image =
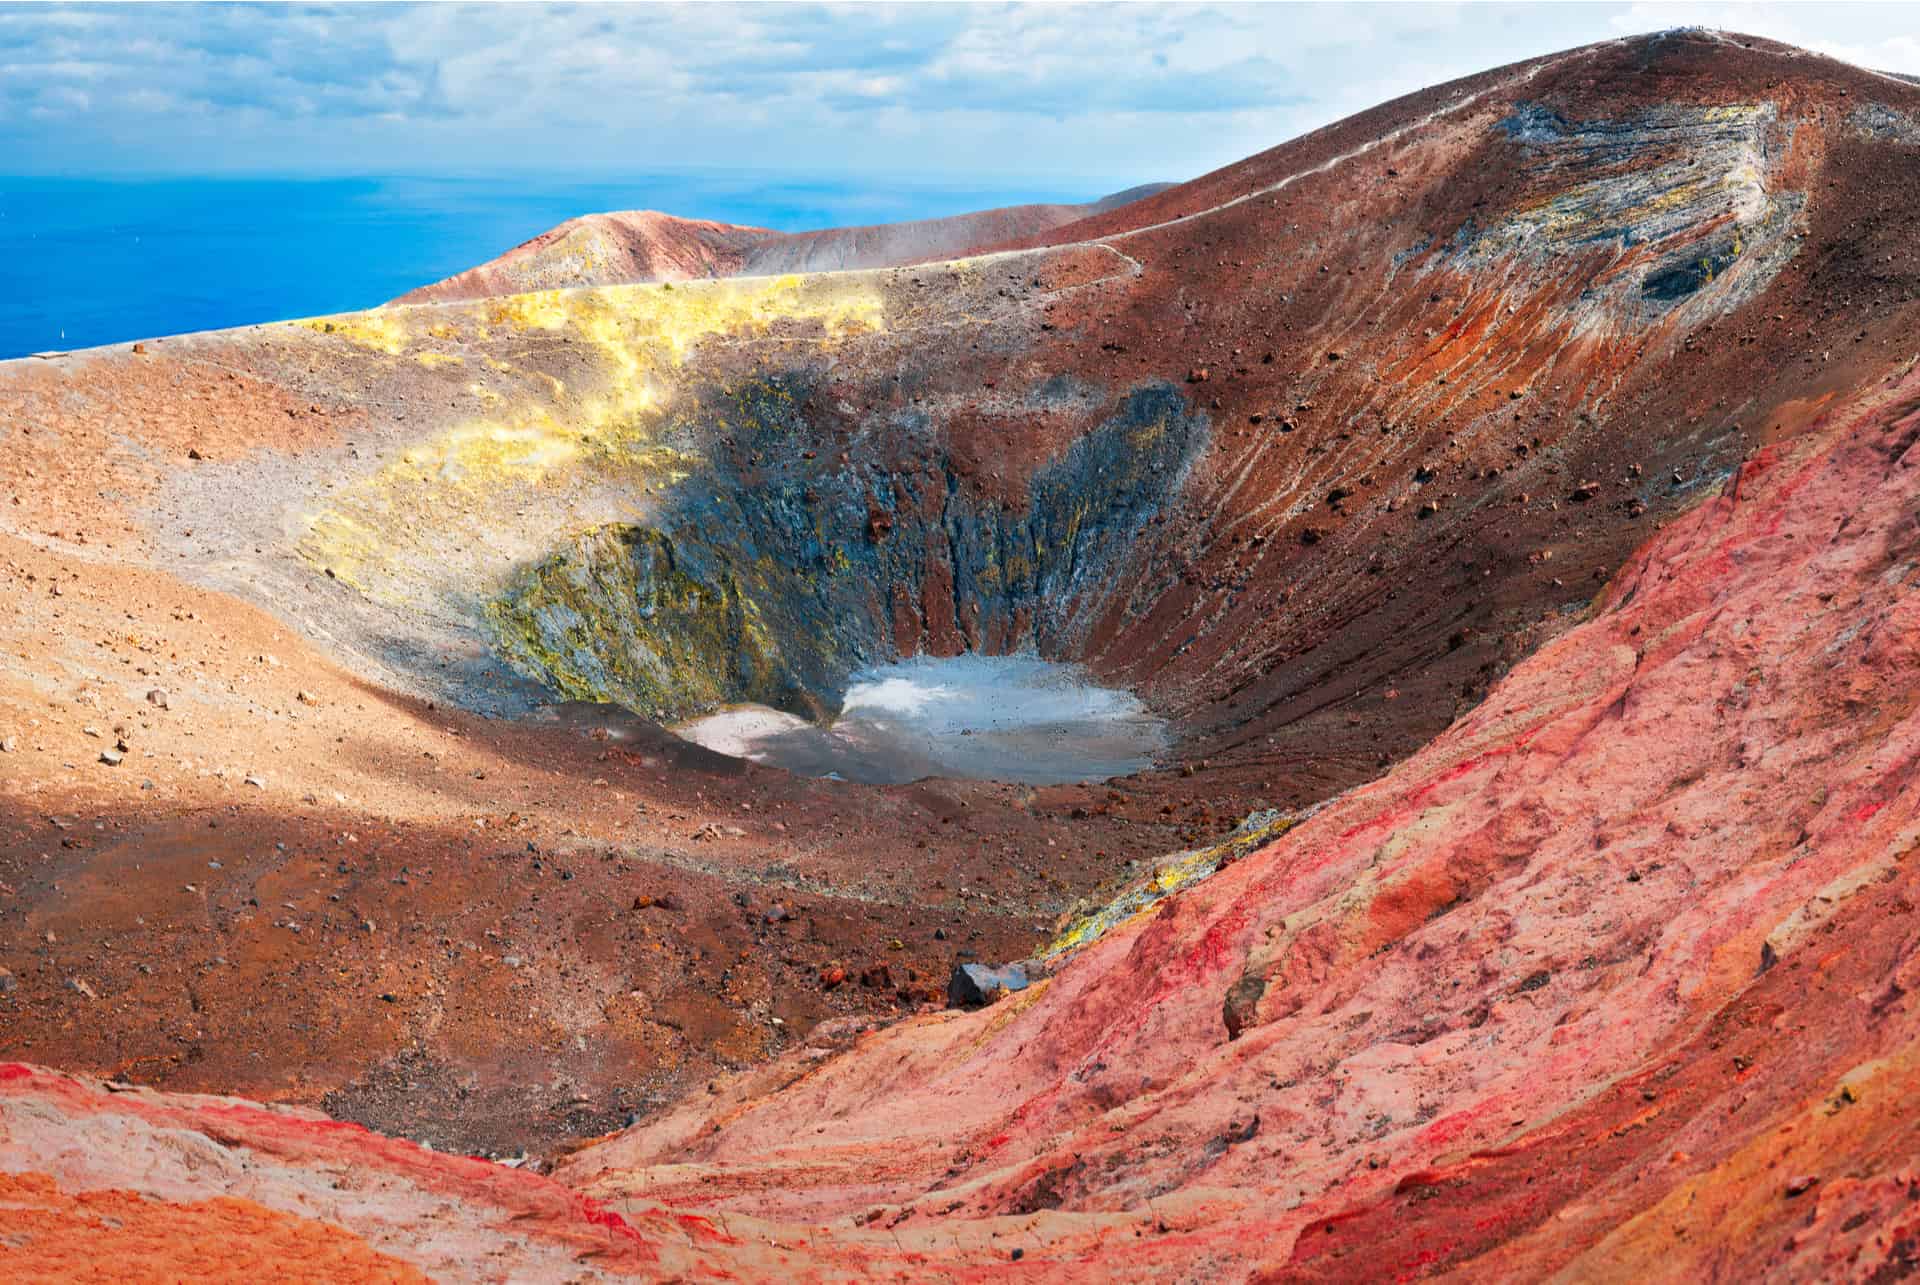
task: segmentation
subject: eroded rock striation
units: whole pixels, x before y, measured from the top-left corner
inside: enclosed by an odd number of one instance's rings
[[[759,1074],[568,1159],[557,1176],[595,1195],[884,1226],[925,1227],[1026,1247],[1044,1261],[1117,1271],[1366,1278],[1458,1269],[1475,1276],[1863,1277],[1903,1262],[1914,1141],[1881,1133],[1900,1111],[1920,1024],[1907,997],[1914,953],[1908,862],[1920,825],[1907,769],[1914,711],[1898,680],[1916,638],[1910,517],[1920,376],[1907,372],[1838,405],[1803,438],[1756,454],[1720,492],[1636,553],[1587,620],[1515,668],[1475,712],[1381,780],[1343,796],[1284,836],[1075,954],[1046,981],[983,1012],[916,1019],[869,1037],[853,1054]]]
[[[1920,193],[1920,86],[1742,36],[1692,30],[1596,45],[1434,87],[1163,193],[916,267],[540,290],[190,336],[0,367],[6,480],[0,563],[20,610],[0,625],[0,1056],[0,1251],[50,1273],[99,1236],[195,1272],[208,1234],[315,1274],[559,1276],[1379,1279],[1385,1276],[1892,1279],[1913,1268],[1913,902],[1913,450],[1920,428],[1911,206]],[[1037,789],[934,780],[889,787],[800,779],[681,744],[659,722],[745,698],[829,718],[851,671],[896,656],[1026,651],[1083,665],[1168,718],[1178,740],[1163,767],[1121,780]],[[534,1153],[546,1175],[443,1152]]]
[[[803,714],[831,717],[855,669],[921,650],[928,617],[940,621],[968,647],[1074,656],[1111,587],[1143,573],[1135,558],[1151,522],[1170,508],[1207,438],[1206,421],[1173,386],[1136,389],[1059,458],[1034,472],[1023,504],[963,489],[953,461],[932,450],[886,470],[851,460],[837,471],[807,468],[805,447],[817,444],[795,411],[806,399],[789,387],[736,393],[714,422],[736,413],[755,427],[756,459],[722,459],[710,494],[694,493],[648,526],[597,527],[523,573],[488,607],[500,650],[522,670],[575,699],[609,700],[671,720],[720,704],[751,701]],[[933,437],[923,420],[914,436]]]

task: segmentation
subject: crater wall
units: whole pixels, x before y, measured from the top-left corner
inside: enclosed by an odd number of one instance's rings
[[[1078,659],[1091,625],[1118,589],[1139,585],[1141,536],[1169,509],[1207,437],[1205,420],[1172,385],[1138,389],[1120,399],[1116,412],[1032,475],[1026,496],[1006,498],[965,489],[931,424],[917,432],[927,452],[900,469],[865,461],[812,477],[801,467],[816,437],[796,412],[806,399],[781,389],[735,397],[735,406],[757,423],[755,478],[741,477],[726,460],[649,526],[616,525],[592,529],[521,574],[487,608],[500,649],[524,672],[573,699],[616,701],[655,717],[678,720],[720,703],[750,701],[818,718],[831,716],[854,670],[919,652],[930,620],[947,643],[991,654],[1029,649],[1051,659]]]

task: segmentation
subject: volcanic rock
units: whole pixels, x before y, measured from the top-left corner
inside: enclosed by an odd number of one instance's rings
[[[1004,994],[1024,990],[1030,984],[1025,968],[1018,963],[997,967],[975,963],[955,964],[947,986],[948,1003],[956,1007],[976,1007],[992,1003]]]
[[[977,248],[1050,231],[1163,191],[1167,184],[1146,184],[1086,204],[1022,205],[936,219],[790,234],[642,211],[593,214],[570,220],[477,267],[414,290],[393,301],[397,304],[452,301],[540,290],[646,282],[672,282],[739,275],[764,276],[892,267],[959,257]]]
[[[725,277],[731,232],[676,239],[696,280],[464,298],[0,365],[1,515],[0,721],[23,737],[0,779],[0,952],[16,970],[0,1053],[107,1075],[0,1066],[0,1199],[12,1274],[57,1278],[138,1253],[158,1274],[284,1276],[970,1277],[1021,1260],[1036,1277],[1891,1279],[1909,1268],[1920,1040],[1915,994],[1915,441],[1913,207],[1920,198],[1920,87],[1747,36],[1687,31],[1607,42],[1434,87],[1137,202],[914,269]],[[659,724],[744,702],[827,723],[855,674],[893,657],[1028,652],[1082,665],[1170,720],[1164,764],[1117,785],[809,779],[689,746]],[[71,769],[95,725],[128,728],[152,780]],[[1292,827],[1206,847],[1230,818],[1277,804]],[[959,955],[957,1008],[895,1020]],[[1011,985],[978,959],[1040,960],[1018,1001],[964,1010]],[[138,700],[155,683],[193,690],[191,729]],[[886,988],[824,982],[888,942]],[[553,1179],[447,1152],[551,1158]],[[628,914],[636,890],[665,887],[678,914]],[[1245,433],[1249,416],[1293,405],[1293,432]],[[238,766],[271,762],[275,789],[234,790]],[[1326,513],[1341,486],[1389,501]]]

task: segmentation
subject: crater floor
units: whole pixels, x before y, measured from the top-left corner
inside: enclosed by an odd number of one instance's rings
[[[951,777],[1044,785],[1100,781],[1145,770],[1170,746],[1167,725],[1130,692],[1098,685],[1083,668],[1032,657],[968,654],[950,658],[918,657],[856,673],[837,717],[824,725],[759,704],[738,705],[679,725],[674,730],[685,739],[720,753],[784,769],[797,774],[879,784],[900,784],[931,777]]]

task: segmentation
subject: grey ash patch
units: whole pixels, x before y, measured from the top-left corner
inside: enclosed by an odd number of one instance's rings
[[[1854,132],[1876,140],[1920,146],[1920,119],[1913,114],[1881,103],[1869,103],[1856,108],[1847,117],[1848,127]]]
[[[1700,319],[1726,312],[1763,289],[1792,256],[1806,195],[1785,185],[1778,172],[1794,127],[1771,101],[1713,106],[1670,106],[1610,119],[1571,119],[1542,103],[1521,103],[1496,129],[1525,151],[1531,192],[1499,219],[1465,225],[1453,239],[1447,257],[1472,271],[1497,271],[1519,259],[1560,267],[1582,257],[1595,268],[1594,283],[1577,303],[1582,312],[1610,311],[1618,322],[1652,324],[1683,307]],[[1605,255],[1634,263],[1630,272],[1601,272],[1595,257]],[[1883,112],[1870,118],[1876,128],[1896,129],[1897,123]]]
[[[575,1090],[565,1082],[483,1085],[477,1077],[414,1047],[373,1066],[353,1082],[327,1094],[320,1105],[333,1118],[411,1140],[438,1151],[501,1158],[541,1153],[566,1140],[621,1128],[634,1114],[643,1114],[655,1104],[629,1089],[595,1095]]]
[[[1559,141],[1570,129],[1568,122],[1560,113],[1542,104],[1527,102],[1518,105],[1514,113],[1500,121],[1497,126],[1513,140],[1523,144],[1543,145]]]

